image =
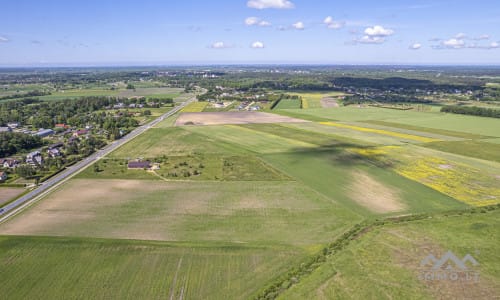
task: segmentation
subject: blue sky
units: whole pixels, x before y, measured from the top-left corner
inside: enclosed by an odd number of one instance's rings
[[[63,65],[125,65],[250,63],[379,64],[500,64],[500,3],[496,0],[465,1],[461,0],[395,1],[265,0],[176,1],[168,0],[118,1],[100,0],[72,1],[50,0],[15,0],[1,3],[0,34],[0,66]]]

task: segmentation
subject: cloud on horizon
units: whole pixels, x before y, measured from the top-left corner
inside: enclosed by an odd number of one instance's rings
[[[260,18],[256,17],[249,17],[245,19],[244,23],[248,26],[254,26],[267,27],[272,25],[271,23],[265,20],[261,20]]]
[[[417,50],[421,49],[422,45],[419,43],[415,43],[411,45],[410,44],[409,49],[413,50]]]
[[[249,0],[247,3],[247,7],[251,8],[260,9],[267,9],[271,8],[278,9],[291,9],[295,8],[295,6],[291,1],[285,0]]]
[[[297,30],[304,30],[305,28],[305,26],[303,22],[301,21],[299,21],[293,24],[292,25],[293,28]]]
[[[325,18],[323,22],[327,27],[329,29],[340,29],[344,27],[346,22],[344,21],[336,21],[330,16],[329,16]]]
[[[265,47],[264,43],[259,41],[256,41],[251,44],[251,48],[256,49],[261,49],[265,48]]]
[[[233,47],[223,42],[219,41],[216,41],[218,42],[214,42],[212,45],[211,44],[209,48],[216,49],[224,49]]]
[[[364,31],[364,35],[361,37],[356,38],[349,42],[348,43],[352,45],[355,45],[359,43],[362,44],[381,44],[385,42],[386,41],[386,37],[390,36],[394,34],[394,30],[390,29],[387,29],[382,26],[378,25],[376,25],[372,27],[367,27]]]
[[[456,50],[463,49],[485,49],[487,50],[500,48],[499,42],[491,42],[488,44],[483,44],[472,42],[473,43],[466,42],[466,40],[470,41],[471,40],[479,42],[486,41],[490,39],[490,35],[484,34],[480,36],[473,38],[469,38],[466,34],[462,33],[457,33],[453,38],[441,40],[439,44],[430,46],[437,50],[448,49],[452,49]]]

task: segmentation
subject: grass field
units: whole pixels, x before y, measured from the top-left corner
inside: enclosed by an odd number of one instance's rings
[[[183,89],[177,88],[137,88],[134,90],[121,90],[118,95],[120,97],[131,97],[162,98],[171,98],[173,99],[178,97],[183,91]]]
[[[307,107],[302,106],[304,107],[301,108],[307,109],[322,108],[323,106],[321,102],[321,100],[325,98],[336,97],[341,97],[346,95],[345,93],[339,92],[319,93],[321,92],[315,93],[305,92],[303,93],[291,93],[292,95],[296,95],[301,97],[303,101],[303,102],[307,103]]]
[[[178,88],[138,88],[134,91],[135,90],[118,89],[112,90],[108,87],[104,87],[102,88],[90,88],[68,89],[60,91],[54,91],[51,95],[36,97],[42,100],[60,100],[70,98],[75,98],[91,96],[105,96],[126,97],[130,97],[175,98],[179,96],[183,90]]]
[[[500,263],[497,258],[500,251],[500,210],[488,213],[448,217],[441,217],[404,224],[387,225],[376,228],[355,240],[343,251],[331,258],[310,276],[300,283],[281,295],[278,299],[432,299],[495,299],[500,293]],[[480,264],[475,270],[480,273],[479,282],[441,281],[426,281],[418,279],[422,269],[419,263],[430,253],[440,257],[449,250],[456,254],[460,259],[470,253]]]
[[[388,122],[427,128],[434,130],[439,130],[456,131],[468,134],[480,135],[496,137],[500,137],[499,124],[499,120],[492,118],[483,118],[471,116],[447,114],[436,112],[426,112],[408,111],[390,110],[381,108],[367,107],[360,108],[351,106],[328,109],[315,109],[301,110],[299,114],[308,116],[314,121],[321,121],[325,120],[350,122],[355,121],[359,122],[376,120]],[[286,114],[297,118],[295,110],[281,110],[279,114]]]
[[[478,256],[484,283],[469,290],[498,294],[498,262],[492,262],[498,250],[498,212],[458,215],[446,218],[444,212],[497,203],[500,199],[500,166],[497,153],[498,144],[487,142],[498,138],[498,120],[435,113],[368,108],[341,107],[329,109],[278,109],[279,114],[305,118],[313,122],[292,123],[186,126],[174,127],[174,119],[168,119],[129,142],[98,162],[98,173],[92,166],[14,218],[0,225],[0,244],[0,263],[11,267],[0,278],[9,298],[32,298],[34,294],[54,298],[77,298],[88,295],[92,298],[192,298],[215,299],[253,298],[279,278],[286,276],[340,237],[356,224],[417,213],[435,214],[427,220],[379,226],[352,238],[348,247],[323,261],[307,277],[290,279],[282,287],[281,299],[380,298],[441,298],[436,286],[427,286],[416,278],[414,265],[430,250],[453,250],[462,256],[476,246],[485,256]],[[126,169],[126,160],[138,158],[160,161],[160,169],[153,172]],[[457,286],[445,286],[440,290],[453,299]],[[200,103],[193,103],[192,110],[202,111]],[[30,285],[17,288],[25,277]],[[65,262],[53,266],[56,257]]]
[[[195,299],[241,299],[250,298],[261,286],[285,270],[292,261],[304,256],[303,251],[296,248],[275,246],[267,247],[248,247],[244,245],[216,243],[171,243],[136,241],[37,237],[0,237],[0,277],[3,299]]]
[[[273,108],[276,109],[300,109],[301,107],[301,103],[300,99],[283,99]]]
[[[446,141],[431,143],[426,144],[425,147],[427,147],[438,150],[476,158],[493,161],[500,162],[500,146],[497,144],[487,142],[477,141],[467,140],[469,141],[453,141],[455,142]]]

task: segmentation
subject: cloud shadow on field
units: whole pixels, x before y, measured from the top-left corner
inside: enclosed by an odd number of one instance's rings
[[[351,165],[368,164],[383,168],[390,168],[392,164],[387,154],[379,153],[370,153],[369,156],[356,153],[355,150],[368,150],[377,148],[379,146],[373,146],[361,145],[354,143],[344,142],[321,145],[316,148],[296,148],[292,151],[298,154],[317,156],[323,156],[325,160],[335,165],[342,165],[347,166]]]

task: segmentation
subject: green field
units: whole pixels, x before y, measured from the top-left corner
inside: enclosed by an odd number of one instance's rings
[[[175,98],[179,96],[183,90],[178,88],[156,88],[152,87],[146,88],[136,88],[135,90],[117,89],[112,90],[109,86],[97,88],[98,87],[88,88],[68,89],[51,92],[51,95],[36,97],[42,100],[59,100],[71,98],[75,98],[93,96],[106,96],[127,97],[125,98],[134,97],[159,98]],[[32,86],[29,90],[36,90],[36,86]],[[0,94],[1,95],[5,94],[10,95],[6,91]],[[48,89],[45,85],[42,89]],[[13,92],[9,93],[13,95]]]
[[[375,228],[352,242],[346,249],[331,258],[302,282],[281,295],[279,299],[395,299],[493,299],[500,294],[500,263],[498,259],[500,232],[500,210],[494,212],[450,217],[441,217],[404,224],[393,224]],[[427,282],[419,279],[421,260],[431,253],[438,257],[450,250],[460,258],[470,253],[480,264],[475,270],[480,274],[479,282],[466,283],[449,281],[435,282]]]
[[[279,103],[273,108],[276,109],[300,109],[301,107],[301,103],[300,99],[283,99],[279,101]]]
[[[345,93],[341,92],[336,92],[320,93],[322,92],[314,93],[308,92],[304,92],[302,93],[291,93],[291,95],[296,95],[301,97],[303,101],[303,104],[306,103],[302,108],[306,109],[321,108],[323,107],[320,101],[324,98],[330,98],[328,97],[336,98],[341,97],[346,95]]]
[[[273,288],[267,295],[284,299],[378,298],[441,298],[435,286],[427,286],[416,278],[414,266],[428,250],[453,250],[462,256],[471,251],[480,250],[482,284],[469,290],[498,295],[500,272],[494,255],[498,252],[498,212],[481,207],[500,203],[498,145],[488,141],[500,138],[499,120],[437,113],[368,108],[341,107],[332,109],[277,109],[276,113],[305,118],[312,122],[298,123],[192,126],[175,127],[173,117],[137,137],[87,169],[29,208],[0,226],[0,264],[10,267],[0,275],[8,299],[45,298],[165,298],[242,299],[253,298]],[[349,238],[349,244],[330,255],[324,255],[327,248],[359,223],[377,225]],[[159,162],[159,170],[127,170],[126,161],[139,158]],[[386,218],[397,218],[415,214],[427,214],[420,221],[377,223]],[[453,296],[456,287],[445,286],[441,289]],[[478,214],[456,212],[475,207]],[[323,257],[311,266],[306,263],[318,257]],[[190,108],[200,110],[199,102]],[[56,259],[63,262],[52,267]]]
[[[361,122],[366,121],[381,120],[386,122],[395,123],[440,130],[456,131],[470,134],[496,137],[500,137],[499,121],[492,118],[483,118],[471,116],[448,114],[436,112],[428,112],[406,111],[369,107],[358,108],[358,107],[349,106],[329,109],[309,109],[300,111],[301,115],[309,116],[313,121],[326,119],[337,121],[357,121]],[[279,113],[293,116],[297,116],[294,110],[283,110]]]
[[[263,285],[277,275],[296,259],[304,256],[304,252],[296,248],[275,246],[265,247],[248,247],[244,245],[216,243],[176,243],[70,238],[28,237],[0,237],[0,277],[3,299],[191,299],[195,298],[210,299],[239,299],[250,298]]]

